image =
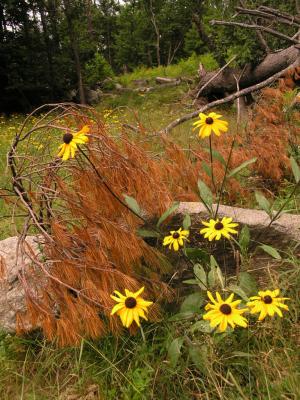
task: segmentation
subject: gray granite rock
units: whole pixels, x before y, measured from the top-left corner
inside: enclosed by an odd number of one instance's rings
[[[273,244],[274,246],[289,243],[292,241],[300,242],[300,215],[283,213],[269,228],[270,218],[265,211],[220,205],[218,212],[219,218],[225,217],[232,217],[234,221],[242,225],[246,225],[253,231],[257,232],[262,242],[268,242]],[[207,210],[201,202],[182,202],[176,212],[178,214],[190,214],[192,217],[192,222],[195,224],[201,224],[201,220],[206,220],[209,218]],[[216,205],[213,205],[213,209],[216,210]]]
[[[26,272],[32,263],[30,258],[24,254],[19,243],[19,237],[11,237],[4,240],[0,241],[0,256],[1,268],[0,291],[0,329],[9,332],[14,332],[16,329],[16,313],[25,311],[25,296],[24,289],[19,279],[23,272]],[[39,254],[39,246],[34,235],[26,238],[27,247],[35,254]]]

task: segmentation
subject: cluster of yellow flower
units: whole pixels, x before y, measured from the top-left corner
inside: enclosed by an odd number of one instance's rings
[[[273,290],[259,291],[257,296],[250,297],[250,301],[247,304],[248,308],[237,308],[242,300],[237,300],[233,301],[234,297],[232,292],[227,299],[223,300],[219,292],[216,292],[216,300],[213,296],[211,292],[207,292],[208,297],[211,302],[204,307],[207,313],[203,315],[203,319],[210,321],[210,325],[214,328],[218,327],[219,332],[225,332],[228,326],[234,329],[236,325],[246,328],[248,325],[248,321],[242,314],[249,312],[252,314],[260,314],[258,320],[261,321],[268,315],[272,317],[276,314],[283,317],[281,309],[285,310],[289,310],[288,306],[283,302],[289,298],[283,297],[278,297],[280,289]],[[140,295],[144,290],[144,286],[135,293],[125,289],[125,296],[115,289],[114,294],[110,297],[118,303],[111,310],[111,315],[118,314],[124,327],[129,328],[134,321],[140,327],[139,317],[147,320],[146,314],[150,305],[154,302],[144,300]]]
[[[202,221],[202,224],[207,227],[200,230],[200,234],[201,234],[210,241],[215,240],[220,240],[223,235],[226,239],[230,239],[232,234],[236,234],[238,233],[234,228],[238,226],[238,224],[232,222],[232,218],[227,217],[223,217],[221,221],[218,219],[211,219],[207,222]],[[163,246],[169,246],[169,250],[173,248],[176,251],[178,251],[180,247],[184,245],[184,241],[188,240],[189,234],[189,230],[184,230],[180,228],[176,231],[170,231],[170,235],[166,236],[163,241]]]
[[[273,290],[259,291],[257,296],[250,297],[250,301],[246,305],[250,308],[236,308],[241,302],[241,300],[237,300],[233,301],[234,296],[233,292],[226,300],[223,300],[220,294],[216,291],[216,300],[208,290],[207,294],[211,302],[206,305],[205,308],[208,312],[203,315],[203,320],[210,320],[210,325],[214,328],[218,326],[218,331],[223,332],[226,330],[228,325],[233,328],[237,325],[246,328],[248,325],[248,321],[242,314],[249,311],[252,314],[260,313],[258,320],[261,321],[268,315],[272,317],[277,314],[282,318],[282,312],[280,308],[288,311],[288,306],[283,302],[289,298],[279,297],[280,289]]]

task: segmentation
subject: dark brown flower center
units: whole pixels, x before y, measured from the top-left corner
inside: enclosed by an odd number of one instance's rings
[[[132,309],[133,308],[137,305],[137,302],[135,298],[133,297],[128,297],[127,299],[126,297],[125,304],[126,308]]]
[[[63,141],[65,144],[69,144],[72,140],[73,138],[73,134],[69,133],[65,133],[63,136]]]
[[[264,296],[263,299],[264,303],[267,304],[271,304],[273,300],[271,296],[267,295],[268,296]]]
[[[231,314],[232,310],[231,306],[227,304],[223,304],[219,307],[221,308],[219,309],[221,312],[222,313],[226,315],[227,315]]]
[[[222,230],[224,227],[223,223],[219,222],[217,222],[214,227],[216,230]]]
[[[208,118],[207,117],[205,121],[207,125],[208,124],[210,124],[208,125],[213,124],[214,120],[213,122],[213,118],[209,117]]]
[[[174,232],[176,233],[173,233],[172,237],[174,238],[172,239],[177,239],[181,236],[180,235],[178,232]]]

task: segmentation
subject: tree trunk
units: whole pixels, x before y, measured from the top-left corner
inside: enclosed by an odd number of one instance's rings
[[[58,21],[57,8],[56,0],[48,0],[47,3],[47,11],[49,16],[49,20],[51,28],[51,33],[53,37],[53,41],[55,48],[55,52],[60,52],[60,48],[59,47],[60,41],[57,26]]]
[[[52,47],[51,40],[50,42],[49,36],[47,22],[45,14],[45,5],[43,0],[39,2],[38,3],[38,7],[41,18],[42,25],[43,31],[43,35],[47,57],[47,62],[48,60],[47,67],[48,67],[47,76],[48,84],[51,89],[51,99],[54,100],[54,90],[55,80],[53,64]]]
[[[152,0],[150,0],[150,4],[151,20],[152,24],[153,24],[156,36],[156,46],[155,44],[156,49],[157,63],[159,67],[161,65],[160,48],[160,33],[159,28],[157,24],[155,13],[154,13]]]
[[[75,31],[74,31],[72,10],[71,8],[70,1],[68,0],[63,0],[65,16],[67,21],[68,33],[72,49],[73,49],[74,60],[75,64],[76,72],[78,80],[78,88],[80,101],[81,105],[86,103],[84,90],[83,83],[81,68],[78,43]]]
[[[195,25],[198,32],[199,37],[202,42],[205,43],[211,53],[215,54],[216,59],[221,66],[226,64],[226,62],[223,56],[218,53],[215,42],[214,41],[210,36],[208,36],[205,30],[202,22],[201,17],[200,11],[199,10],[198,14],[193,14],[192,19]]]

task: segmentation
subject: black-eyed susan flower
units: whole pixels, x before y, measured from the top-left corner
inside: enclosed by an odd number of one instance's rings
[[[228,128],[228,122],[220,119],[222,115],[212,112],[207,115],[203,113],[199,113],[199,120],[192,124],[196,127],[194,129],[200,128],[199,133],[200,138],[202,138],[209,137],[213,131],[217,136],[220,136],[222,132],[227,132]]]
[[[217,325],[220,332],[224,332],[229,324],[233,329],[237,325],[246,328],[248,324],[247,319],[241,315],[248,310],[247,308],[241,309],[236,308],[242,302],[239,300],[233,301],[234,295],[233,293],[224,301],[221,296],[217,291],[215,300],[213,296],[208,290],[207,294],[212,303],[213,304],[209,303],[205,306],[205,310],[209,310],[206,314],[202,315],[204,320],[209,320],[211,327],[215,328]]]
[[[110,297],[118,303],[112,308],[111,315],[117,314],[119,316],[124,327],[129,328],[133,321],[140,327],[140,323],[139,319],[140,317],[147,320],[145,313],[147,313],[147,308],[153,304],[153,302],[144,300],[140,295],[144,290],[144,286],[135,293],[125,289],[125,296],[120,293],[119,291],[115,290],[114,293],[117,296],[111,295]]]
[[[58,157],[62,157],[64,161],[68,160],[70,157],[74,158],[78,143],[79,144],[83,144],[87,143],[89,139],[86,135],[89,131],[89,127],[86,125],[78,132],[74,133],[68,132],[63,135],[63,141],[64,143],[59,146],[60,152],[59,150]]]
[[[208,222],[201,221],[203,222],[201,223],[207,227],[200,230],[200,234],[204,234],[204,238],[208,238],[209,241],[216,240],[220,240],[223,235],[226,239],[230,239],[231,238],[231,234],[236,234],[238,233],[234,228],[238,226],[238,224],[232,222],[232,218],[227,217],[223,217],[221,221],[219,219],[213,220],[215,219],[210,219],[210,221]]]
[[[163,246],[165,246],[169,245],[169,249],[173,248],[176,251],[178,251],[180,247],[184,245],[184,240],[188,240],[187,239],[189,235],[189,231],[187,230],[182,230],[182,228],[180,228],[176,231],[170,231],[170,235],[166,236],[163,241]]]
[[[273,317],[275,313],[282,317],[282,312],[280,308],[284,310],[289,310],[288,306],[283,302],[289,298],[277,297],[280,292],[279,288],[272,291],[270,290],[263,291],[259,291],[257,296],[250,297],[251,301],[247,303],[247,306],[251,308],[250,314],[260,313],[258,320],[260,321],[264,319],[268,315]]]

